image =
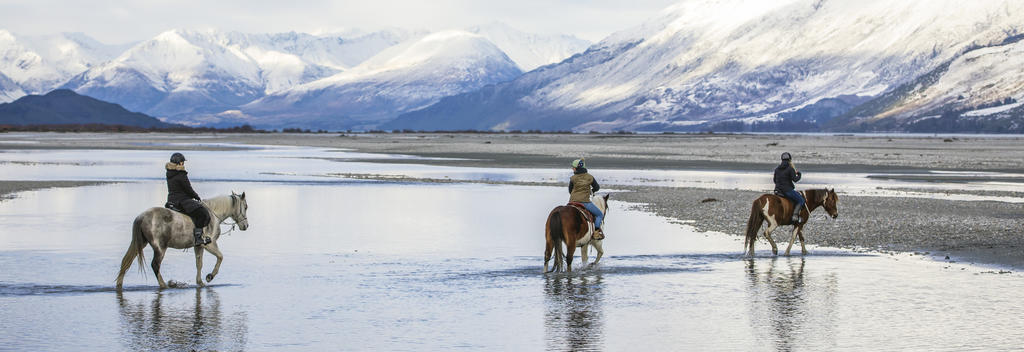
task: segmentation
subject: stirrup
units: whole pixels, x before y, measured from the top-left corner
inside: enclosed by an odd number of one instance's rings
[[[200,231],[194,231],[194,246],[199,247],[197,246],[202,246],[204,245],[209,244],[213,241],[207,236],[204,236],[202,232]]]

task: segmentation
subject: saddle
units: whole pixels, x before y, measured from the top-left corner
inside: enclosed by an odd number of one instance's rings
[[[790,209],[785,215],[787,218],[792,217],[795,211],[798,215],[801,210],[794,208],[795,204],[794,204],[793,200],[789,199],[785,194],[776,190],[773,190],[773,195],[778,196],[781,200],[790,204]]]
[[[588,210],[586,208],[582,203],[576,202],[568,202],[567,206],[571,206],[577,208],[577,210],[581,211],[586,221],[589,222],[593,223],[595,219],[594,218],[592,213]]]
[[[170,202],[166,202],[164,206],[166,208],[173,211],[188,215],[183,209],[178,208],[175,204]]]

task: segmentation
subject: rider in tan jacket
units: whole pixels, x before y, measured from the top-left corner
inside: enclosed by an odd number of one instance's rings
[[[577,159],[571,163],[574,173],[569,182],[570,202],[577,202],[583,204],[586,209],[594,215],[595,229],[594,239],[600,240],[605,237],[603,231],[600,227],[602,223],[603,214],[599,208],[591,202],[591,195],[599,190],[600,186],[594,177],[588,173],[583,159]]]

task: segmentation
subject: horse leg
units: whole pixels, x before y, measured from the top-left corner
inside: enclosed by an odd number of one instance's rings
[[[804,237],[802,231],[802,226],[803,225],[799,226],[797,230],[801,246],[802,254],[803,255],[807,255],[809,252],[806,250]]]
[[[581,253],[582,262],[581,265],[585,267],[587,265],[588,257],[588,244],[586,244],[580,247]]]
[[[571,272],[571,264],[573,260],[576,247],[575,246],[575,241],[569,242],[567,240],[566,247],[566,256],[565,260],[566,264],[566,272]]]
[[[786,250],[785,252],[785,256],[790,256],[790,251],[793,244],[796,241],[800,228],[798,224],[797,226],[795,226],[790,240]]]
[[[196,258],[196,266],[197,270],[196,277],[196,282],[198,287],[203,287],[205,285],[201,278],[201,274],[204,250],[202,246],[195,246],[194,250]]]
[[[777,246],[772,237],[772,233],[777,226],[773,221],[769,223],[769,226],[765,229],[765,233],[764,235],[770,244],[772,248],[773,255],[777,255],[778,251]]]
[[[151,266],[158,281],[160,288],[164,289],[168,288],[167,284],[162,277],[160,270],[161,263],[164,256],[164,249],[155,243],[151,243],[152,249],[153,247],[154,257],[151,262]]]
[[[212,272],[207,275],[206,278],[207,282],[211,282],[216,276],[219,272],[219,268],[223,260],[223,256],[218,246],[216,241],[214,241],[206,246],[206,250],[213,254],[217,259],[215,266]]]
[[[602,258],[603,254],[602,242],[600,241],[593,241],[595,242],[591,242],[591,244],[597,251],[597,256],[594,262],[590,265],[597,265],[601,258]]]
[[[549,267],[549,261],[551,257],[554,246],[553,240],[551,236],[551,232],[550,228],[546,224],[545,237],[546,241],[544,255],[544,266],[543,273],[548,273]],[[547,222],[550,223],[550,220]],[[557,262],[556,265],[557,268]]]

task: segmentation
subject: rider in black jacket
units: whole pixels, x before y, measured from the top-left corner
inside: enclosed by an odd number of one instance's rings
[[[783,195],[794,203],[794,208],[792,216],[792,222],[797,223],[801,221],[799,214],[805,204],[805,200],[801,194],[795,190],[794,182],[800,181],[802,174],[793,167],[791,161],[791,153],[785,152],[781,155],[782,163],[775,169],[774,174],[775,192]]]
[[[210,218],[209,212],[206,208],[200,201],[201,199],[192,187],[184,167],[185,157],[180,153],[173,153],[169,163],[165,164],[168,192],[167,203],[175,208],[179,209],[190,216],[194,223],[194,238],[196,246],[204,245],[211,242],[210,237],[203,237],[203,229],[209,224]]]

